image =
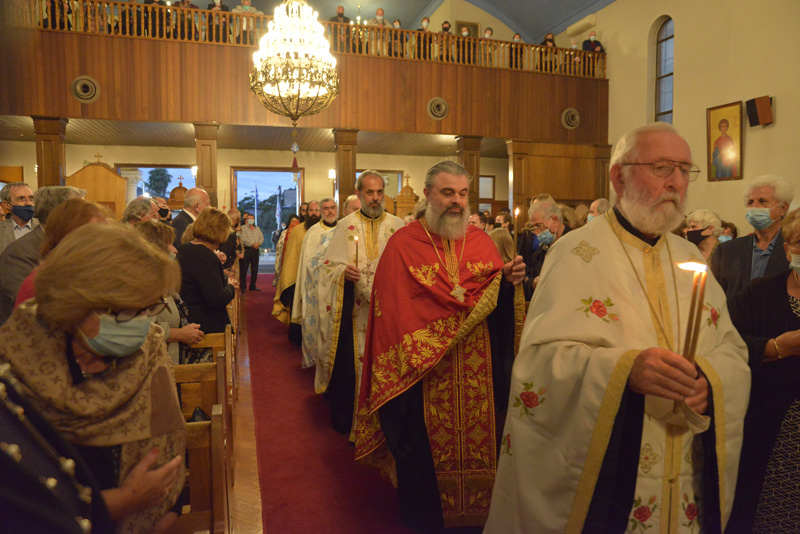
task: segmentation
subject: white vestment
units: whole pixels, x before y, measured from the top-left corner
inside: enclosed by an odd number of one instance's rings
[[[579,532],[583,529],[630,370],[639,351],[658,346],[682,354],[689,313],[693,273],[677,268],[676,263],[691,261],[706,263],[696,246],[672,234],[663,235],[653,247],[623,229],[611,211],[600,220],[565,235],[551,248],[530,307],[512,374],[510,399],[490,514],[485,533],[537,533]],[[693,412],[683,403],[679,413],[673,413],[674,402],[645,395],[642,436],[623,433],[623,439],[641,440],[634,498],[627,523],[628,531],[699,532],[697,509],[703,514],[703,504],[697,502],[698,464],[704,459],[693,456],[692,445],[712,421]],[[729,319],[724,293],[713,277],[708,275],[695,361],[707,378],[713,402],[713,422],[722,526],[727,523],[734,495],[750,381],[746,347]]]
[[[315,340],[318,339],[317,330],[318,301],[316,296],[317,276],[320,259],[324,253],[330,240],[330,235],[335,226],[329,227],[321,220],[307,231],[303,241],[300,255],[292,309],[291,322],[302,325],[302,358],[301,367],[306,368],[315,365]]]
[[[319,328],[320,347],[316,364],[315,391],[321,394],[327,390],[335,360],[339,335],[354,336],[356,379],[356,399],[358,396],[367,324],[369,314],[372,285],[379,259],[389,239],[395,231],[404,226],[403,220],[385,212],[377,219],[369,219],[359,210],[338,221],[318,274]],[[361,271],[361,278],[354,284],[353,323],[353,332],[340,332],[345,277],[344,272],[348,265],[355,265],[356,249],[358,249],[358,267]]]

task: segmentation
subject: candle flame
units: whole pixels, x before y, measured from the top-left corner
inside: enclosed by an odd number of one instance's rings
[[[679,263],[678,266],[681,269],[691,271],[700,272],[704,272],[707,270],[707,266],[704,264],[696,262],[686,262],[684,263]]]
[[[358,241],[358,236],[356,236],[358,235],[354,236],[354,240],[357,241]]]
[[[519,211],[520,211],[518,206],[515,210],[515,218],[518,217]]]

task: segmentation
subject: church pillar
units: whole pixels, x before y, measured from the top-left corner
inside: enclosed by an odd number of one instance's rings
[[[482,137],[478,136],[456,136],[457,152],[460,166],[462,165],[473,179],[469,191],[469,209],[471,213],[478,212],[480,165],[480,150]]]
[[[526,202],[527,195],[526,184],[531,181],[531,171],[529,163],[529,155],[532,143],[527,141],[506,140],[509,157],[509,171],[508,175],[509,183],[509,209],[513,215],[516,207],[520,207],[519,217],[520,221],[524,223],[528,216]],[[515,221],[515,227],[519,222]]]
[[[35,137],[36,137],[36,149],[38,172],[38,187],[57,185],[64,185],[65,176],[65,136],[68,119],[49,117],[39,117],[33,116]]]
[[[219,126],[218,124],[209,124],[195,123],[196,161],[197,168],[196,187],[202,188],[209,194],[211,206],[217,207],[221,207],[218,197],[217,166],[217,137]]]
[[[357,136],[359,130],[353,129],[334,129],[333,132],[335,141],[336,157],[335,155],[336,174],[337,180],[336,179],[335,197],[341,211],[341,205],[348,196],[355,193],[356,173]]]

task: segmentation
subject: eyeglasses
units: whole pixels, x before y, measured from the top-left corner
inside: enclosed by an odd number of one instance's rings
[[[688,182],[694,181],[698,176],[701,170],[697,165],[678,161],[664,159],[660,159],[650,163],[620,163],[620,165],[639,166],[650,166],[653,174],[657,177],[662,178],[666,178],[672,175],[676,167],[680,168],[682,179]]]
[[[167,301],[165,297],[162,297],[157,303],[138,310],[134,309],[128,309],[117,312],[109,311],[110,315],[114,316],[117,323],[122,323],[127,322],[135,318],[144,313],[148,316],[157,315],[166,309]]]

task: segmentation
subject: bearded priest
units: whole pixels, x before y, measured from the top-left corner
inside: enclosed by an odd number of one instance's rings
[[[334,230],[323,261],[319,268],[317,291],[319,307],[319,350],[316,364],[315,385],[316,393],[325,395],[330,407],[332,427],[339,433],[352,436],[356,397],[360,381],[365,338],[370,305],[370,296],[376,268],[387,243],[396,230],[404,226],[402,219],[385,212],[384,195],[386,180],[376,170],[366,170],[357,177],[356,186],[361,208],[342,219]]]
[[[445,160],[428,169],[424,191],[427,204],[423,217],[398,231],[389,242],[375,274],[356,429],[356,458],[396,475],[401,518],[407,525],[427,532],[456,527],[482,526],[487,518],[498,453],[499,433],[507,406],[511,367],[521,331],[524,311],[524,297],[521,284],[526,269],[520,256],[504,265],[493,242],[485,232],[469,224],[468,195],[471,178],[462,166]]]
[[[747,348],[731,322],[722,288],[711,275],[706,278],[700,304],[696,306],[694,273],[678,267],[681,263],[704,263],[703,254],[691,243],[671,233],[682,221],[689,183],[700,173],[687,142],[667,123],[654,123],[628,132],[618,142],[611,157],[610,180],[618,197],[615,207],[598,220],[559,239],[550,250],[529,309],[518,356],[514,362],[508,416],[486,533],[535,532],[724,532],[732,506],[750,386]]]

